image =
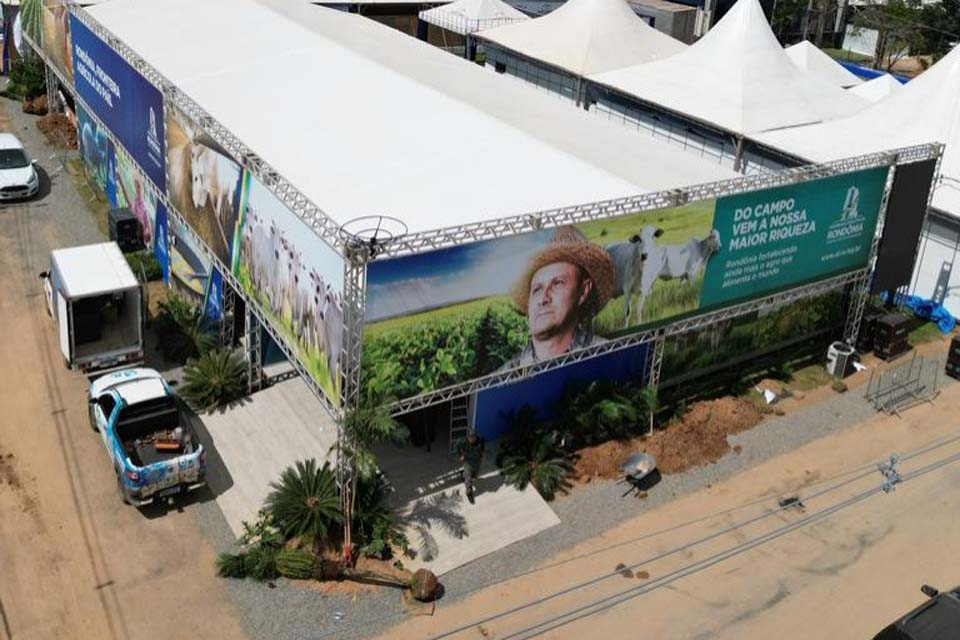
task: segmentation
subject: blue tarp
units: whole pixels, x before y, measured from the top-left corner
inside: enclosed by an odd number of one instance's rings
[[[917,317],[934,322],[942,333],[948,333],[956,326],[956,319],[943,306],[932,300],[922,298],[918,296],[910,295],[905,296],[897,294],[895,298],[896,304],[901,305],[911,310]],[[887,300],[885,292],[880,298]]]
[[[838,63],[852,73],[863,79],[871,80],[886,74],[885,72],[864,67],[851,62],[837,60]],[[910,78],[897,74],[890,74],[902,84],[905,84],[910,81]]]

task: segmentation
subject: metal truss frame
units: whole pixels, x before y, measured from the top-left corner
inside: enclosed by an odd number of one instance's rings
[[[221,318],[219,325],[219,337],[221,346],[232,348],[234,343],[234,337],[235,309],[236,293],[232,286],[226,284],[222,287]]]
[[[180,223],[190,236],[199,251],[221,274],[224,284],[233,289],[235,295],[241,295],[244,300],[248,316],[247,320],[248,338],[256,332],[256,328],[251,324],[262,325],[323,406],[338,423],[342,420],[342,409],[331,401],[310,375],[276,328],[272,324],[265,311],[256,300],[242,294],[243,289],[229,266],[224,264],[206,245],[183,216],[170,201],[166,194],[159,191],[151,179],[135,161],[130,164],[146,186],[167,209],[168,215]],[[79,95],[73,92],[76,104],[83,108],[89,117],[101,127],[110,141],[132,158],[132,154]],[[259,375],[256,380],[251,377],[248,382],[255,389],[258,385]],[[50,61],[40,52],[41,57],[49,69]],[[255,343],[260,343],[258,334]],[[249,371],[255,375],[256,371]],[[253,368],[260,369],[259,365]]]
[[[257,317],[253,312],[250,306],[246,304],[244,313],[245,323],[245,344],[247,368],[247,378],[248,394],[261,389],[263,378],[261,332],[261,327]]]
[[[935,157],[939,154],[941,145],[930,143],[875,153],[824,163],[786,169],[776,173],[761,173],[687,187],[553,209],[404,235],[385,240],[380,244],[378,257],[396,257],[553,227],[609,218],[621,215],[678,206],[699,201],[735,194],[800,183],[825,177],[878,167],[890,166],[898,156],[901,162],[912,162]]]
[[[392,413],[398,415],[516,381],[560,367],[649,342],[663,341],[667,338],[748,314],[766,308],[782,306],[804,298],[813,297],[846,286],[867,276],[870,270],[864,268],[707,313],[677,320],[663,326],[643,329],[635,333],[617,338],[546,361],[508,371],[489,374],[466,382],[398,401],[390,407]],[[659,365],[662,361],[662,343],[658,364],[656,355],[657,347],[655,343],[650,375],[652,380],[659,382]]]
[[[171,105],[192,119],[236,160],[265,186],[309,227],[338,252],[342,251],[343,241],[338,232],[340,225],[245,144],[227,128],[135,52],[125,43],[78,6],[70,3],[68,10],[162,93],[165,105]]]

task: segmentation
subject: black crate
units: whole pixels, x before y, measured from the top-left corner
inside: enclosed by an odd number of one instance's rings
[[[865,312],[862,318],[856,345],[856,349],[861,353],[865,353],[873,350],[874,346],[877,321],[887,315],[884,311],[873,309]]]
[[[901,314],[889,314],[875,321],[875,341],[880,342],[893,342],[899,337],[908,335],[911,321],[905,316]]]
[[[876,346],[874,352],[877,357],[886,360],[891,360],[911,350],[911,347],[908,341],[904,340],[899,340],[895,342]]]
[[[948,360],[956,359],[960,363],[960,337],[954,337],[951,341],[948,353]]]
[[[960,379],[960,366],[954,365],[948,362],[945,367],[945,371],[946,375],[956,379]]]

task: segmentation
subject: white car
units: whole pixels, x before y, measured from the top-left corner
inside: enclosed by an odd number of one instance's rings
[[[32,197],[39,191],[39,177],[35,167],[35,162],[29,159],[22,144],[15,135],[8,133],[0,133],[0,201],[4,201]]]

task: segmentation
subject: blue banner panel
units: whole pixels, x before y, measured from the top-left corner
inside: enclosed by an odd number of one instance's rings
[[[168,239],[167,212],[165,207],[160,201],[157,204],[155,229],[156,237],[156,241],[154,249],[154,253],[162,272],[163,282],[169,286],[170,282],[170,261]]]
[[[648,344],[643,344],[574,363],[513,383],[479,392],[475,397],[476,409],[474,428],[485,439],[489,441],[505,435],[509,427],[508,415],[526,405],[534,409],[538,420],[556,417],[557,407],[566,386],[571,383],[588,383],[595,380],[604,380],[614,382],[628,382],[640,386],[646,384]]]
[[[166,193],[165,166],[165,141],[162,93],[129,65],[108,45],[101,40],[72,14],[70,21],[77,93],[120,141],[162,193]]]
[[[222,276],[218,269],[213,269],[208,285],[204,307],[204,316],[215,322],[220,320],[222,316]]]

